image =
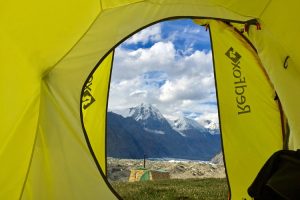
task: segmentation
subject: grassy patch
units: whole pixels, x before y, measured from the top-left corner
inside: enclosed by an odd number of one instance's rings
[[[228,197],[228,189],[226,179],[218,179],[210,178],[208,179],[193,179],[181,180],[177,179],[154,181],[147,181],[130,183],[128,182],[114,182],[111,184],[124,200],[158,200],[156,199],[163,200],[226,200]]]

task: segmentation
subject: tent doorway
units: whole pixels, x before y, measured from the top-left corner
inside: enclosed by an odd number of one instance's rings
[[[151,195],[150,190],[145,195],[145,188],[137,183],[130,183],[136,181],[152,180],[156,183],[149,183],[152,190],[156,190],[154,199],[161,195],[168,194],[170,199],[184,196],[195,195],[198,199],[209,190],[214,191],[218,188],[215,199],[226,199],[228,193],[222,156],[214,75],[209,32],[204,26],[197,25],[190,19],[178,19],[163,22],[150,26],[133,35],[117,47],[114,52],[113,68],[111,78],[107,118],[107,177],[120,196],[126,199],[133,199],[131,195],[144,196]],[[176,185],[184,188],[189,192],[196,190],[194,194],[187,194],[180,190],[174,193]],[[135,191],[128,195],[126,187],[134,187]],[[205,187],[204,181],[212,182],[212,187]],[[142,159],[146,155],[146,165],[144,168]],[[178,178],[184,183],[178,185]],[[163,188],[168,185],[166,190],[159,192]],[[218,154],[219,158],[212,160]]]
[[[278,103],[274,98],[275,91],[267,76],[257,55],[256,50],[246,36],[241,33],[239,28],[243,22],[206,19],[202,19],[199,21],[195,18],[195,22],[203,25],[210,30],[210,34],[213,59],[218,101],[219,115],[222,126],[222,138],[223,150],[225,157],[228,181],[230,184],[229,190],[236,195],[247,199],[247,189],[258,171],[269,154],[282,145],[282,135],[281,118]],[[108,95],[108,90],[110,81],[111,67],[113,63],[114,51],[110,51],[105,58],[98,62],[97,66],[90,75],[86,85],[83,90],[83,97],[88,96],[87,101],[83,100],[83,110],[85,106],[94,108],[83,112],[83,117],[87,116],[88,112],[93,114],[88,116],[100,115],[106,120],[107,114],[107,110],[103,107],[108,105],[107,99],[102,98]],[[108,129],[106,123],[98,123],[96,118],[93,119],[86,117],[85,125],[85,135],[87,139],[91,138],[92,143],[88,142],[91,151],[94,155],[95,162],[100,165],[98,167],[102,173],[107,171],[106,159],[107,151],[106,135],[99,136],[96,132],[99,127],[103,133]],[[269,144],[264,148],[266,149],[259,159],[256,158],[257,154],[255,149],[260,152],[257,144]],[[145,61],[148,57],[140,50],[130,56],[137,57],[142,56]],[[96,89],[101,92],[89,94],[93,89],[93,85],[100,86]],[[93,98],[102,100],[96,109]],[[145,93],[144,91],[136,91],[128,94],[137,95]],[[244,174],[240,168],[241,164],[244,169],[252,173]],[[256,133],[265,133],[252,137],[253,131]],[[122,74],[129,75],[132,71],[128,70]],[[162,135],[160,131],[155,129],[155,132]],[[229,174],[241,174],[238,176],[234,176]],[[273,142],[267,143],[272,138]],[[239,176],[245,176],[242,180]],[[157,55],[158,59],[163,56]],[[161,62],[166,61],[162,58]],[[244,145],[247,140],[247,146]],[[242,150],[236,151],[237,148]],[[149,127],[145,127],[149,131]],[[272,134],[275,133],[276,137]]]

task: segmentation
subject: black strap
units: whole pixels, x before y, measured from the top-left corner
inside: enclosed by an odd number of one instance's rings
[[[248,194],[256,200],[280,200],[300,200],[300,151],[280,150],[272,155],[265,164],[260,171],[252,184],[248,190]]]

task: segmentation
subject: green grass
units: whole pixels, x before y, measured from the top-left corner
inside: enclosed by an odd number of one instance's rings
[[[124,200],[227,200],[228,196],[228,189],[226,179],[215,179],[211,178],[209,179],[191,179],[183,180],[177,179],[154,181],[148,181],[128,183],[129,182],[113,182],[112,185],[114,188]]]

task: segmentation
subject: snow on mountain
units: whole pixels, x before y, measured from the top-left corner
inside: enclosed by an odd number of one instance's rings
[[[135,107],[133,107],[129,108],[127,117],[131,118],[140,123],[144,128],[144,130],[150,133],[163,134],[170,134],[175,132],[176,133],[172,128],[168,121],[154,105],[145,103],[141,103],[141,104]]]
[[[202,121],[203,126],[213,135],[216,134],[220,134],[219,125],[218,123],[214,122],[211,120],[206,120]]]
[[[180,116],[178,119],[174,120],[173,128],[176,130],[180,131],[192,129],[197,129],[203,131],[206,129],[202,126],[196,121],[192,119],[187,118],[183,116]]]
[[[171,124],[173,129],[175,130],[183,136],[187,136],[187,132],[188,134],[191,130],[196,131],[194,130],[201,132],[206,132],[206,129],[202,126],[196,121],[192,119],[185,117],[182,115],[177,118],[178,119],[173,120],[173,123]]]
[[[120,109],[122,108],[118,108],[116,109],[108,110],[114,113],[118,114],[125,118],[129,116],[129,109],[128,108],[124,108]]]
[[[194,130],[201,132],[208,132],[213,135],[220,133],[218,123],[211,120],[203,120],[199,123],[195,120],[185,117],[183,114],[178,117],[172,116],[172,120],[170,117],[166,118],[163,115],[154,105],[146,103],[141,103],[141,104],[131,108],[114,110],[112,111],[121,115],[126,118],[127,117],[133,118],[136,121],[143,124],[145,131],[160,134],[164,134],[170,132],[170,128],[174,130],[182,136],[186,136],[186,133],[190,130]]]
[[[165,119],[158,109],[152,105],[151,104],[141,103],[140,105],[135,107],[129,108],[129,114],[128,116],[133,118],[137,121],[141,121],[146,120],[150,118],[153,118],[159,120],[165,120]]]
[[[146,128],[144,128],[144,130],[151,133],[160,134],[165,134],[165,132],[160,130],[153,130]]]
[[[157,119],[164,119],[164,117],[160,112],[154,105],[146,103],[141,103],[141,104],[134,107],[122,109],[113,109],[112,112],[116,113],[126,118],[127,117],[131,117],[135,119],[137,121],[145,120],[149,118],[153,117]]]
[[[187,135],[184,138],[178,131],[174,130],[165,118],[157,119],[160,117],[152,118],[150,117],[146,118],[147,114],[151,116],[160,116],[157,112],[153,113],[149,111],[154,109],[148,107],[149,112],[141,112],[143,106],[139,106],[136,109],[132,110],[132,115],[141,121],[137,121],[132,117],[126,117],[126,118],[112,112],[108,112],[107,117],[107,140],[109,144],[107,152],[109,156],[121,158],[133,158],[138,159],[143,158],[144,154],[150,157],[157,158],[164,158],[169,157],[183,159],[192,159],[209,161],[216,154],[221,151],[220,144],[220,137],[217,135],[210,135],[207,130],[203,132],[192,129],[185,131],[181,131]],[[133,113],[144,113],[146,116],[133,115]]]

